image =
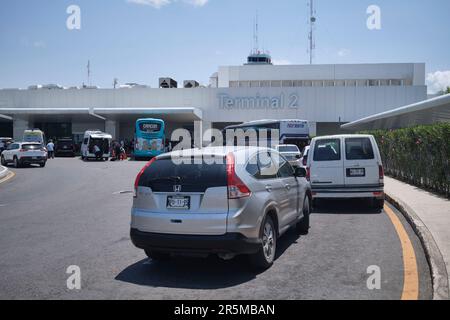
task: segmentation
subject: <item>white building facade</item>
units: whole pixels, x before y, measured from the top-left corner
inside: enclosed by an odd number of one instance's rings
[[[427,89],[425,83],[425,63],[401,63],[392,64],[298,65],[276,66],[267,64],[221,67],[211,78],[210,87],[178,88],[163,89],[139,87],[115,89],[6,89],[0,90],[0,135],[13,135],[15,139],[20,140],[25,129],[38,127],[42,129],[76,136],[88,129],[99,129],[110,133],[117,139],[132,139],[134,132],[134,122],[139,118],[160,118],[166,121],[169,136],[174,129],[181,128],[203,133],[210,128],[223,129],[226,125],[261,119],[304,119],[309,121],[312,136],[338,132],[342,124],[427,99]],[[57,136],[51,132],[46,132],[48,137]]]

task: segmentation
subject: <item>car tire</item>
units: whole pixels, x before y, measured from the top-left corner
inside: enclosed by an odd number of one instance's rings
[[[46,163],[47,162],[44,162],[39,164],[41,168],[45,167]]]
[[[17,157],[14,157],[13,161],[15,169],[16,168],[20,168],[21,166],[20,162]]]
[[[2,166],[6,166],[7,164],[6,163],[6,159],[5,161],[4,156],[1,156],[1,164]]]
[[[374,198],[373,201],[373,208],[377,210],[383,210],[384,206],[384,199],[378,199]]]
[[[261,247],[258,252],[249,256],[251,264],[255,269],[260,270],[260,269],[264,270],[270,268],[273,264],[275,257],[277,245],[277,232],[275,228],[275,224],[270,216],[266,216],[262,224],[260,233]]]
[[[311,211],[310,200],[308,196],[305,196],[304,202],[303,205],[303,212],[304,216],[303,217],[296,225],[296,229],[298,233],[304,235],[308,234],[310,226],[310,215]]]
[[[149,250],[145,250],[147,257],[154,261],[164,261],[169,260],[171,256],[170,255],[169,253],[161,252],[157,252]]]

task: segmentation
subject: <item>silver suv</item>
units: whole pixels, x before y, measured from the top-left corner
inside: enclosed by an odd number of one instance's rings
[[[249,254],[254,265],[260,268],[269,268],[273,263],[277,246],[277,239],[291,227],[296,225],[298,232],[306,234],[309,228],[309,217],[311,210],[311,191],[304,168],[293,168],[286,159],[275,150],[257,147],[220,147],[169,153],[156,157],[145,166],[138,175],[135,182],[135,192],[131,216],[131,240],[136,247],[143,249],[150,258],[155,260],[166,259],[175,254],[188,254],[201,255],[216,254],[223,259],[230,259],[239,254]]]

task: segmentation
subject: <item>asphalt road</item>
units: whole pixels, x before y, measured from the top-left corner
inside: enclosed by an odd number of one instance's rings
[[[298,237],[295,232],[289,232],[280,240],[276,262],[272,268],[259,274],[252,272],[243,256],[230,261],[222,261],[217,258],[199,259],[178,258],[168,262],[156,263],[146,259],[145,254],[132,245],[129,238],[130,209],[132,200],[131,190],[137,173],[145,163],[141,162],[83,162],[76,158],[59,158],[48,161],[46,168],[33,167],[12,170],[17,174],[14,178],[0,185],[0,299],[401,299],[404,275],[401,243],[393,225],[386,212],[379,213],[366,209],[366,203],[357,201],[329,201],[311,216],[311,229],[309,235]],[[419,299],[431,299],[431,285],[430,272],[419,240],[400,214],[396,212],[408,234],[415,251],[419,275]],[[75,264],[81,268],[82,290],[68,290],[66,268]],[[367,268],[373,265],[379,266],[381,271],[381,290],[368,290],[366,283],[368,277]]]

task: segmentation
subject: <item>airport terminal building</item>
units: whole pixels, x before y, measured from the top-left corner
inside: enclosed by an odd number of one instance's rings
[[[183,128],[197,132],[204,132],[210,128],[222,129],[227,125],[262,119],[303,119],[309,121],[312,136],[339,132],[342,124],[427,99],[427,88],[425,84],[425,63],[365,64],[309,65],[272,65],[270,57],[262,58],[249,56],[247,65],[221,67],[211,77],[209,87],[201,86],[195,81],[185,81],[182,89],[172,78],[160,79],[160,89],[134,85],[118,89],[80,88],[63,88],[56,86],[32,86],[27,89],[0,89],[0,136],[11,136],[21,141],[24,129],[38,128],[46,132],[47,137],[73,136],[78,142],[87,129],[99,129],[111,134],[117,140],[133,139],[135,122],[139,118],[157,118],[165,120],[169,137],[176,128]]]

